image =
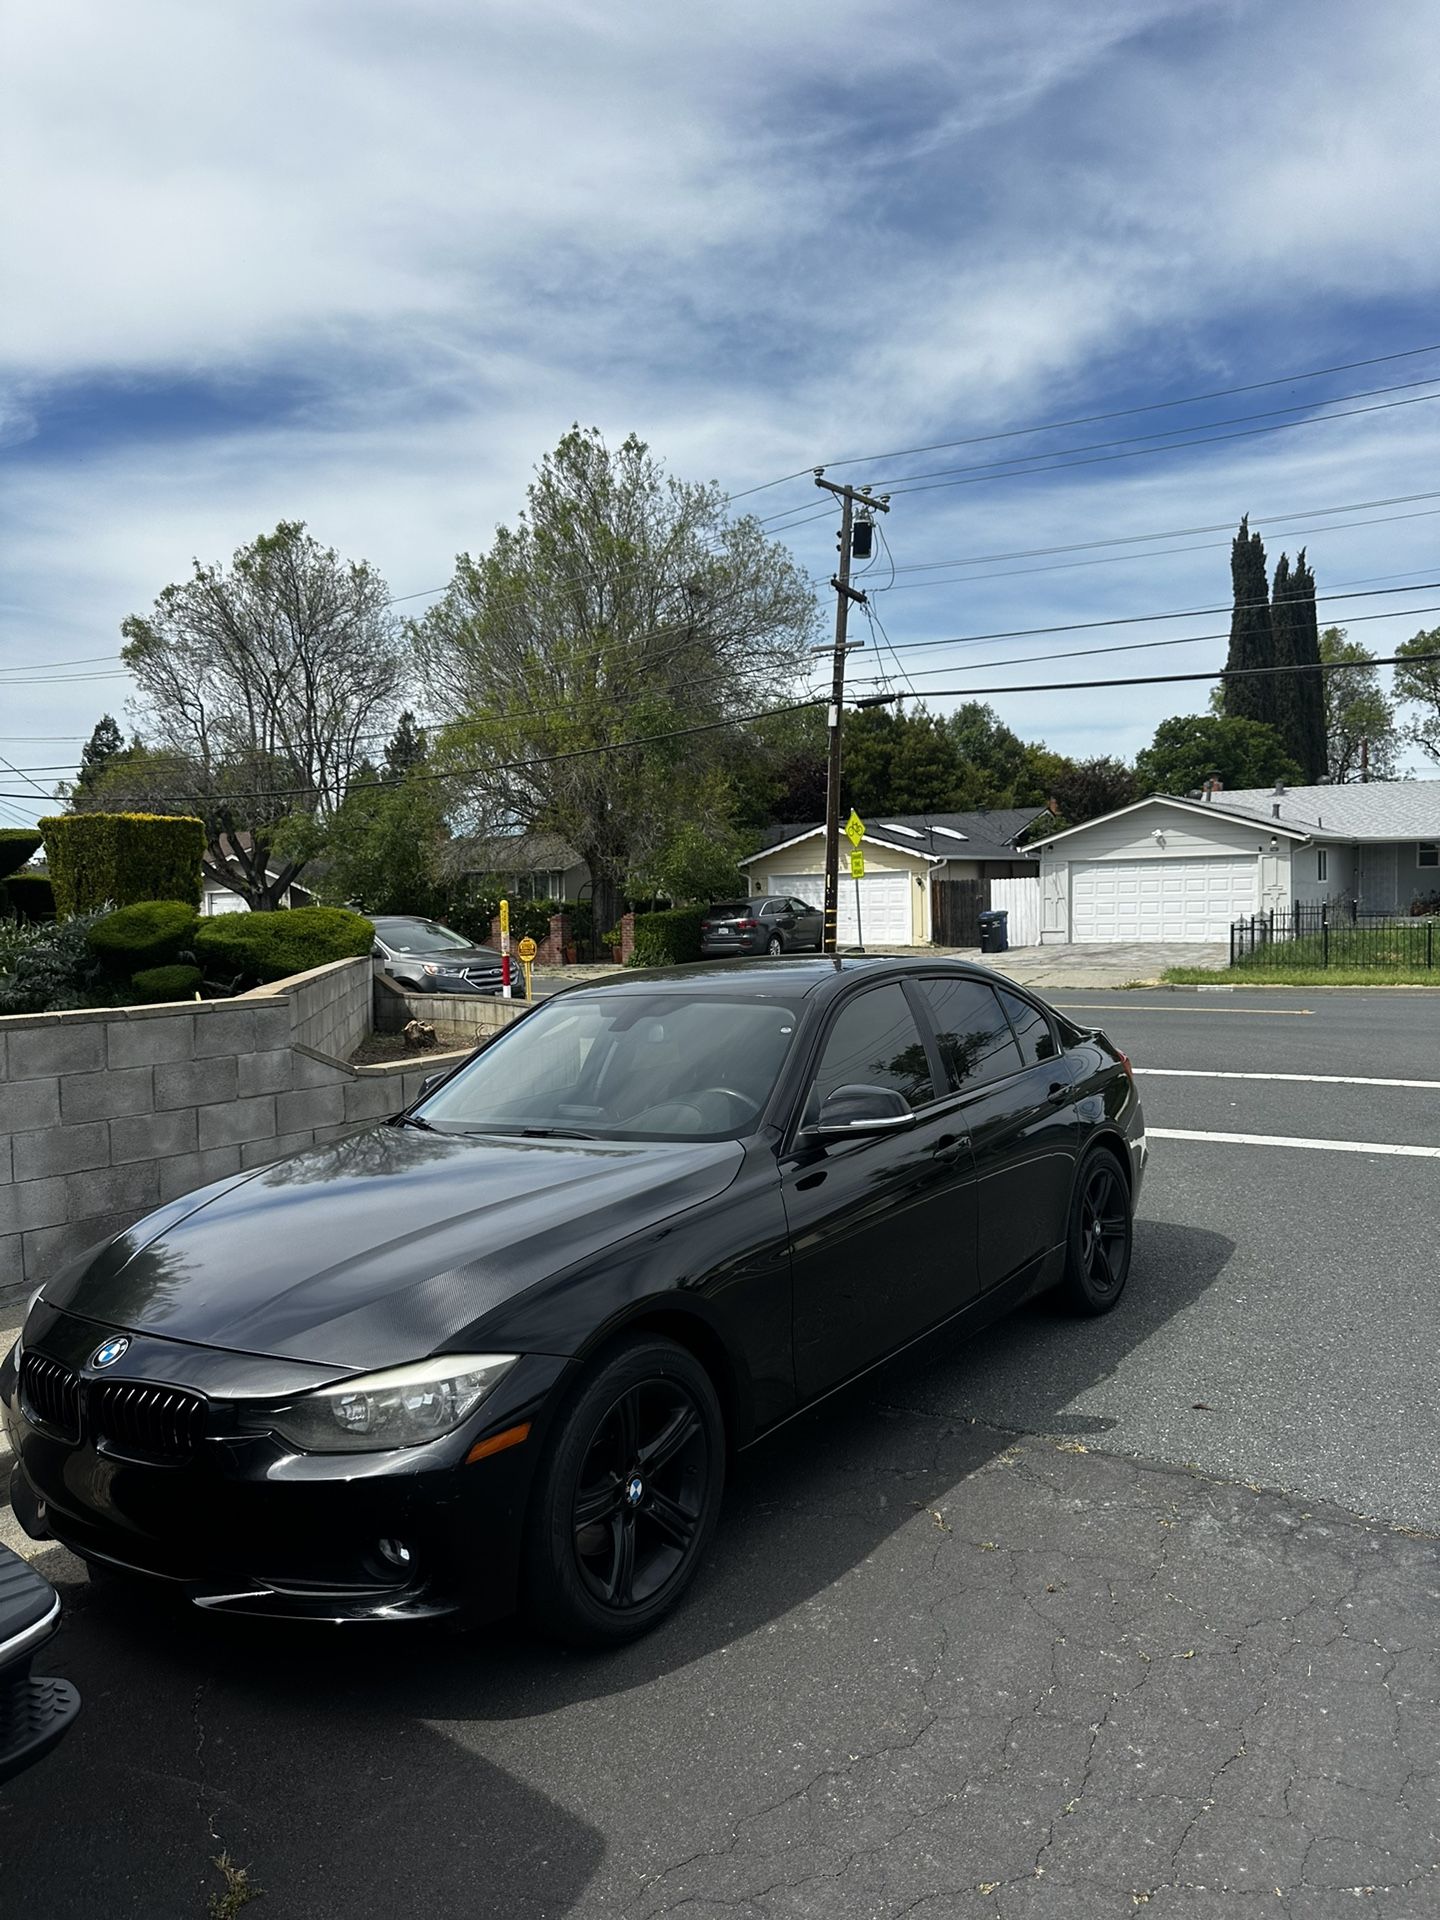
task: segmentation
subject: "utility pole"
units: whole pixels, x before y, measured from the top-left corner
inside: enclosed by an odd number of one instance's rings
[[[814,475],[817,486],[839,497],[842,507],[838,570],[831,580],[837,599],[827,763],[823,951],[833,955],[837,948],[842,742],[845,666],[849,644],[847,640],[848,610],[851,600],[864,604],[866,595],[850,586],[850,577],[855,507],[888,513],[888,496],[871,497],[869,491],[826,481],[823,468],[817,468]]]

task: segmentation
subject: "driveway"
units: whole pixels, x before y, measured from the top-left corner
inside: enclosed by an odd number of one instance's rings
[[[1170,967],[1223,968],[1228,962],[1228,948],[1225,942],[1138,942],[1059,944],[1013,949],[1005,954],[992,956],[968,951],[963,957],[992,967],[1014,981],[1041,989],[1090,986],[1111,987],[1157,982]]]

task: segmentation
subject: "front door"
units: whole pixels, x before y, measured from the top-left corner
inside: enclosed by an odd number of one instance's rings
[[[782,1184],[792,1248],[796,1382],[801,1399],[813,1398],[955,1312],[976,1295],[974,1179],[968,1137],[953,1103],[937,1099],[940,1066],[898,981],[865,989],[844,1002],[834,1015],[802,1106],[803,1118],[814,1120],[826,1096],[840,1086],[860,1083],[899,1091],[919,1116],[909,1131],[811,1145],[792,1144],[782,1161]]]

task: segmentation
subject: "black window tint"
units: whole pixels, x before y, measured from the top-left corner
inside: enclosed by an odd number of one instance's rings
[[[1000,996],[1017,1038],[1025,1065],[1029,1066],[1056,1057],[1057,1049],[1049,1023],[1044,1014],[1031,1003],[1002,988]]]
[[[936,1025],[940,1051],[953,1091],[974,1088],[1019,1070],[1021,1057],[995,991],[982,981],[967,979],[924,979],[919,983]]]
[[[782,916],[786,910],[786,903],[783,899],[766,902],[760,909],[761,916],[773,918]]]
[[[899,1092],[913,1107],[933,1099],[934,1091],[924,1042],[900,985],[890,984],[864,992],[842,1009],[827,1038],[807,1110],[807,1118],[814,1119],[825,1099],[840,1086],[859,1084],[889,1088]]]

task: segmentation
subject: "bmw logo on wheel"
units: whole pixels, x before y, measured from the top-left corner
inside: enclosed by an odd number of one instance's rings
[[[637,1506],[642,1498],[644,1490],[644,1484],[638,1473],[630,1478],[625,1489],[625,1496],[628,1503],[631,1507]]]
[[[116,1363],[128,1349],[131,1343],[129,1337],[123,1335],[109,1339],[95,1350],[90,1363],[94,1369],[105,1369]]]

